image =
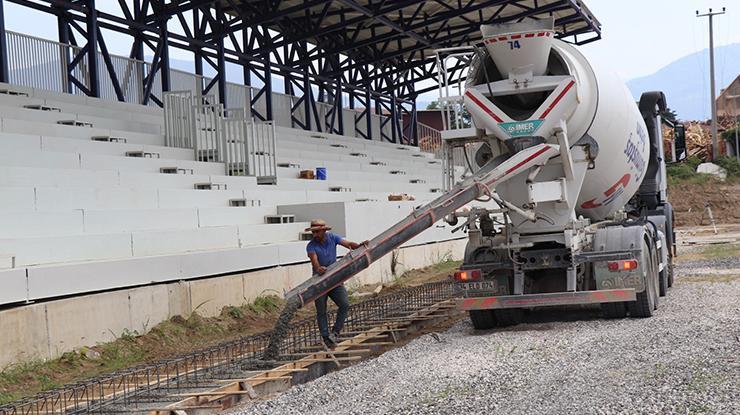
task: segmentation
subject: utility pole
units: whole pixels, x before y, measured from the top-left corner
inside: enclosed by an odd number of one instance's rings
[[[718,156],[717,117],[715,87],[714,53],[713,32],[713,16],[720,15],[725,13],[725,7],[723,7],[721,12],[712,12],[712,8],[709,8],[709,12],[700,15],[698,10],[695,12],[697,17],[709,17],[709,35],[710,73],[711,105],[712,121],[711,125],[712,131],[712,161],[716,160]]]

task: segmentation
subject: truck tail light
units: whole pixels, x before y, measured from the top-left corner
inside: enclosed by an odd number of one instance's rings
[[[482,271],[479,269],[471,269],[469,270],[459,270],[454,273],[454,277],[455,281],[460,282],[464,282],[477,281],[482,279]]]
[[[620,271],[629,271],[637,269],[638,265],[637,260],[628,260],[612,261],[608,262],[608,269],[613,272]]]

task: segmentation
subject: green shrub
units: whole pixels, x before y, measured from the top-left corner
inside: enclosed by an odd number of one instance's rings
[[[718,165],[723,168],[727,171],[727,177],[730,178],[740,177],[740,161],[737,157],[721,156],[714,163]]]

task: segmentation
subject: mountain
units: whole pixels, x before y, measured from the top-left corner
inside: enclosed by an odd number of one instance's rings
[[[626,84],[637,101],[642,92],[652,90],[662,90],[666,95],[668,106],[676,112],[680,120],[705,120],[711,118],[711,113],[709,87],[709,53],[707,48],[678,59],[665,66],[653,74],[631,80]],[[715,48],[715,84],[718,96],[721,89],[729,85],[740,73],[740,42]]]

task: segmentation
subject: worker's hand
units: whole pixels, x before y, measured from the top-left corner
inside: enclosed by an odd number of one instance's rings
[[[319,275],[323,275],[326,271],[326,267],[322,266],[319,266],[316,270],[316,271]]]

